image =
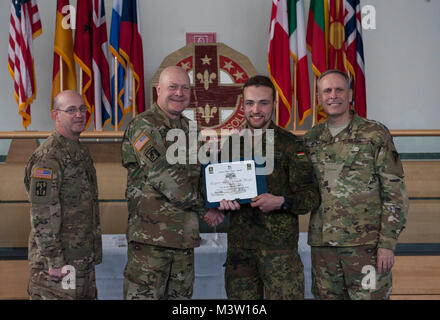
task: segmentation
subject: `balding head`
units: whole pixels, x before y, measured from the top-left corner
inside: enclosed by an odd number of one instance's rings
[[[184,109],[190,104],[191,89],[189,76],[185,70],[177,66],[170,66],[163,70],[160,75],[159,82],[156,86],[157,96],[158,94],[157,103],[159,106],[169,118],[174,119],[179,118]]]
[[[182,68],[178,66],[169,66],[165,68],[164,68],[160,74],[159,80],[159,84],[167,81],[169,77],[179,76],[179,75],[187,79],[187,80],[189,84],[190,81],[189,77],[186,71]]]
[[[56,109],[63,109],[63,106],[66,106],[71,99],[71,98],[75,97],[81,99],[82,101],[82,98],[78,92],[71,90],[65,90],[56,95],[53,101],[53,108]]]
[[[81,96],[81,95],[74,91],[70,90],[66,90],[61,92],[54,98],[53,103],[52,117],[55,119],[55,125],[57,132],[58,132],[65,137],[72,140],[78,140],[81,133],[85,130],[86,120],[86,116],[88,108],[84,105],[84,101]]]

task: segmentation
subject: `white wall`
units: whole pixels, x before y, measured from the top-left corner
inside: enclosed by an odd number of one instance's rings
[[[439,87],[436,75],[440,74],[440,44],[438,32],[440,31],[440,0],[362,0],[361,6],[370,5],[376,7],[377,19],[377,30],[364,30],[364,41],[366,66],[368,117],[382,122],[392,129],[439,129],[438,103],[435,99]],[[267,47],[271,0],[141,0],[141,7],[146,89],[151,79],[165,56],[185,45],[185,32],[217,32],[217,41],[224,43],[249,57],[259,73],[267,74]],[[43,26],[43,35],[35,40],[34,47],[38,94],[37,99],[32,106],[32,123],[28,130],[53,130],[53,124],[48,112],[50,103],[56,0],[39,0],[38,4]],[[7,54],[10,8],[10,1],[0,1],[0,41],[3,45],[0,50],[0,59],[3,63],[3,71],[0,75],[0,131],[23,130],[13,95],[13,83],[7,69]],[[112,0],[105,0],[109,29]],[[310,0],[305,0],[307,13]]]
[[[438,80],[440,72],[440,0],[368,0],[361,3],[374,5],[377,12],[377,29],[364,31],[364,38],[366,69],[368,117],[381,121],[392,129],[440,129],[440,118],[438,94],[440,87]]]

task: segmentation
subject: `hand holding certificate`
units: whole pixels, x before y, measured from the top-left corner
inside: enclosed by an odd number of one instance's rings
[[[205,183],[205,195],[208,208],[217,207],[219,206],[219,202],[224,199],[229,200],[237,200],[241,203],[248,203],[259,194],[266,192],[267,187],[266,184],[265,176],[256,176],[256,165],[254,160],[243,160],[245,161],[240,161],[210,164],[203,167],[203,172]]]

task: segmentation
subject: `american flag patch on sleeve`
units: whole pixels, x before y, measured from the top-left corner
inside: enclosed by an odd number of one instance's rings
[[[151,139],[145,135],[142,135],[142,136],[138,138],[134,144],[134,146],[139,152],[145,144]]]
[[[35,168],[34,173],[34,177],[37,178],[43,179],[47,179],[51,180],[52,178],[52,169],[40,168]]]

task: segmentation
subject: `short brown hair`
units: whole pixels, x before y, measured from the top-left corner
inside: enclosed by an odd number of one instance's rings
[[[246,83],[244,84],[242,89],[243,91],[243,96],[244,94],[244,89],[247,87],[254,86],[258,87],[261,86],[268,87],[272,89],[273,101],[275,101],[276,92],[273,84],[269,77],[261,75],[257,75],[248,79]]]

